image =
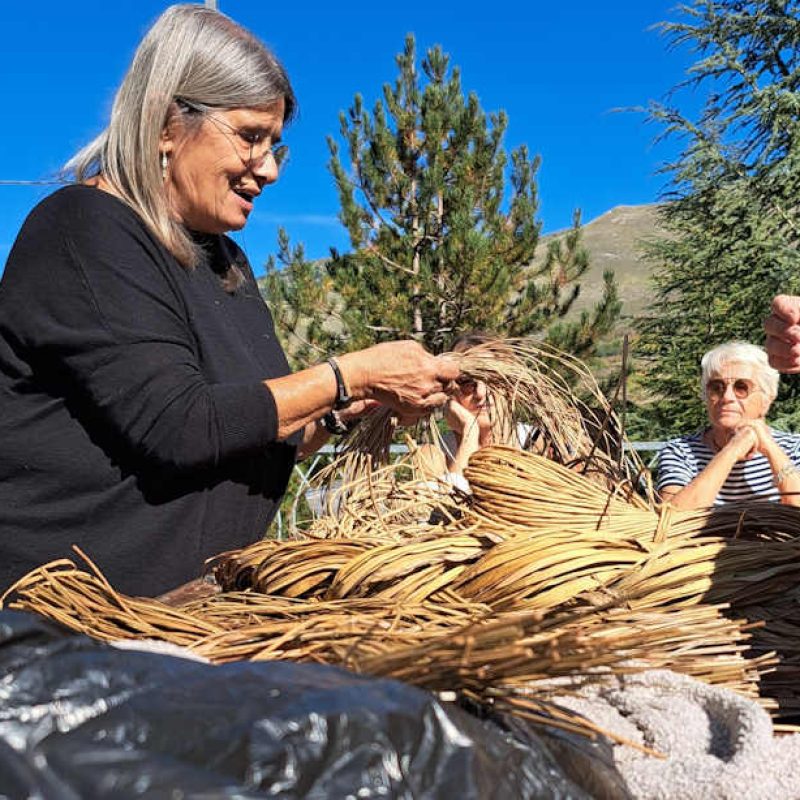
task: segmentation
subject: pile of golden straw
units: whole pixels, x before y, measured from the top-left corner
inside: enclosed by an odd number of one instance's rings
[[[587,721],[553,707],[549,700],[554,692],[564,693],[564,684],[552,684],[554,678],[571,678],[570,689],[608,673],[660,667],[673,669],[757,698],[759,673],[773,663],[769,654],[757,660],[744,659],[747,636],[743,622],[726,618],[716,606],[704,605],[688,609],[637,611],[611,606],[589,607],[546,614],[539,611],[495,613],[488,607],[464,600],[451,590],[438,590],[435,602],[397,603],[368,598],[337,600],[287,598],[250,591],[229,591],[175,609],[158,601],[121,596],[97,573],[78,570],[73,563],[63,559],[32,572],[15,587],[9,607],[35,611],[71,629],[107,642],[123,639],[155,639],[182,645],[216,663],[243,660],[285,659],[342,665],[369,675],[396,678],[430,690],[454,691],[475,701],[539,722],[593,735],[598,731]]]
[[[515,437],[517,423],[527,424],[537,431],[539,443],[553,461],[576,468],[604,486],[611,484],[625,487],[626,494],[631,495],[637,486],[653,507],[653,491],[648,472],[634,451],[624,447],[623,426],[589,369],[575,357],[530,339],[491,340],[450,356],[458,360],[463,380],[481,381],[487,386],[488,404],[492,411],[496,442],[506,442]],[[351,486],[360,487],[365,476],[389,461],[390,445],[396,436],[398,421],[389,409],[366,417],[344,440],[339,458],[318,476],[321,485],[340,480],[345,485],[345,495]],[[414,440],[443,446],[434,414],[418,423]]]
[[[7,600],[11,607],[32,610],[98,639],[155,638],[183,645],[214,661],[284,658],[340,664],[370,674],[400,678],[426,688],[459,691],[477,701],[508,707],[528,716],[553,693],[547,679],[594,680],[606,672],[664,666],[757,697],[760,674],[773,667],[773,650],[781,650],[780,632],[774,626],[758,629],[760,617],[745,612],[755,604],[785,603],[787,586],[800,585],[800,514],[788,507],[751,505],[734,513],[679,513],[666,507],[653,511],[638,497],[626,498],[546,458],[503,447],[479,450],[467,471],[474,495],[456,514],[433,524],[420,522],[413,536],[379,535],[373,515],[363,515],[369,535],[305,537],[283,542],[266,540],[216,558],[212,565],[223,592],[175,609],[157,601],[120,596],[97,572],[86,572],[63,560],[43,567],[20,580]],[[371,486],[376,504],[389,508],[395,486],[388,480]],[[750,636],[760,636],[758,654],[748,653]],[[785,673],[778,698],[787,709]],[[430,482],[420,481],[421,497],[429,498]],[[404,505],[416,485],[406,481]],[[774,698],[761,690],[767,706]]]
[[[455,691],[472,700],[541,721],[591,732],[591,725],[551,707],[549,700],[568,680],[575,684],[634,669],[669,668],[751,696],[782,714],[800,712],[800,589],[800,510],[774,503],[753,503],[700,512],[682,512],[656,504],[641,465],[626,456],[618,433],[615,448],[600,440],[618,425],[587,376],[574,367],[592,402],[575,400],[569,385],[551,375],[542,354],[531,368],[533,345],[508,344],[522,365],[493,376],[496,365],[486,354],[463,358],[470,375],[486,380],[514,415],[524,411],[529,421],[541,427],[555,457],[545,458],[502,445],[475,452],[466,471],[473,495],[463,495],[423,474],[414,451],[397,465],[374,468],[381,453],[366,427],[353,439],[339,464],[349,475],[339,489],[329,491],[329,515],[314,521],[288,541],[268,540],[216,557],[210,565],[221,593],[179,606],[117,594],[87,558],[88,571],[60,559],[25,576],[2,599],[7,607],[30,610],[100,640],[152,638],[183,645],[215,662],[280,658],[342,665],[367,674],[398,678],[427,689]],[[586,425],[589,406],[609,414]]]

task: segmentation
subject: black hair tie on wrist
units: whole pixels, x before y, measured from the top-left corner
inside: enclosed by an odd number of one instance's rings
[[[338,364],[334,358],[330,357],[327,361],[334,373],[336,381],[336,398],[333,405],[333,410],[339,410],[345,408],[350,405],[353,401],[343,377],[342,373]]]
[[[321,425],[329,434],[341,436],[347,433],[351,430],[351,426],[343,420],[339,414],[334,409],[325,414],[320,420]]]

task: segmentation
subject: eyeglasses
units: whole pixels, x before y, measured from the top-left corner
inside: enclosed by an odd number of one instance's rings
[[[252,170],[261,168],[269,157],[273,158],[279,170],[283,168],[288,161],[289,151],[288,145],[281,143],[273,143],[271,137],[265,134],[262,130],[256,129],[238,128],[221,119],[204,107],[179,97],[176,102],[193,112],[202,114],[227,138],[232,141],[244,166]],[[233,141],[224,128],[237,138]],[[242,155],[243,150],[247,150],[247,156]]]
[[[732,385],[734,396],[738,399],[746,399],[752,393],[762,391],[753,381],[743,378],[729,378],[727,379],[713,379],[708,381],[706,385],[706,393],[709,398],[718,399],[724,396],[728,385]]]

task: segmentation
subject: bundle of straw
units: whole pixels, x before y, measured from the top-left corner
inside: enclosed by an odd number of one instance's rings
[[[456,634],[408,648],[394,648],[385,654],[364,657],[355,652],[349,665],[366,673],[402,679],[432,690],[456,689],[481,702],[507,695],[545,695],[556,690],[553,678],[582,676],[587,681],[594,680],[604,668],[622,672],[644,668],[670,668],[754,697],[758,695],[758,674],[772,662],[768,655],[757,661],[748,661],[741,656],[747,648],[743,622],[724,617],[719,607],[701,606],[686,610],[655,610],[632,612],[623,608],[589,609],[547,614],[531,611],[501,614],[490,620],[478,622]]]
[[[465,472],[473,493],[473,500],[464,516],[464,525],[476,525],[501,537],[552,535],[582,536],[601,531],[613,540],[633,539],[649,547],[667,538],[700,535],[789,541],[800,537],[800,509],[786,505],[759,501],[729,505],[703,510],[679,511],[668,505],[653,507],[622,483],[607,489],[590,480],[576,470],[567,468],[541,456],[507,447],[494,446],[481,449],[473,455]]]
[[[583,593],[602,590],[617,576],[628,573],[646,560],[647,552],[634,543],[613,541],[600,537],[578,541],[556,537],[550,538],[539,537],[535,539],[517,538],[497,545],[480,558],[454,581],[453,588],[463,597],[490,605],[494,610],[529,609],[553,609],[571,601]]]
[[[734,604],[734,612],[749,620],[782,619],[800,622],[785,609],[772,608],[800,581],[800,516],[796,509],[758,502],[699,512],[678,512],[668,506],[653,508],[636,496],[599,485],[578,472],[544,458],[503,446],[478,451],[467,470],[474,490],[473,503],[462,506],[460,519],[454,516],[435,534],[409,540],[391,531],[341,565],[328,586],[325,597],[360,597],[401,602],[439,601],[439,592],[449,587],[465,602],[486,604],[496,613],[537,609],[554,613],[565,608],[620,603],[633,610],[688,609],[710,603]],[[769,684],[785,710],[795,707],[787,677],[795,674],[794,645],[785,646],[769,627],[755,633],[759,654],[778,650],[782,659]],[[760,617],[753,617],[754,601],[768,607]],[[391,530],[392,521],[382,521]]]
[[[543,343],[527,339],[503,339],[483,343],[451,356],[458,359],[463,381],[480,381],[485,384],[499,441],[508,441],[515,434],[515,422],[522,421],[535,427],[546,450],[552,459],[562,464],[581,465],[582,471],[602,482],[625,482],[633,487],[648,473],[633,450],[625,447],[621,424],[588,369],[578,360]],[[388,461],[390,444],[395,436],[398,422],[390,409],[365,417],[343,442],[340,455],[317,479],[324,485],[340,475],[348,485]],[[433,415],[418,423],[415,439],[441,445],[441,439]],[[652,486],[645,481],[645,491],[652,499]]]
[[[752,694],[759,670],[768,664],[769,656],[752,663],[741,658],[746,635],[740,621],[723,619],[716,607],[702,606],[691,609],[632,612],[624,608],[585,608],[545,615],[539,612],[494,615],[488,607],[447,594],[436,604],[357,600],[337,601],[295,600],[248,593],[221,594],[176,610],[156,601],[125,597],[116,592],[90,562],[91,573],[80,572],[71,561],[58,560],[31,573],[12,588],[10,607],[37,612],[74,630],[105,641],[130,638],[153,638],[185,646],[215,662],[246,659],[287,658],[342,664],[369,674],[397,677],[428,689],[459,690],[478,700],[489,701],[524,690],[529,697],[546,696],[553,688],[536,682],[561,676],[595,681],[606,670],[624,671],[665,666]]]
[[[298,535],[315,538],[362,538],[413,539],[436,531],[443,522],[452,521],[462,514],[463,497],[450,486],[431,477],[421,466],[418,451],[413,441],[409,439],[410,453],[391,464],[367,472],[347,482],[343,481],[323,487],[328,514],[313,521]],[[432,521],[435,511],[436,521]]]
[[[492,446],[476,451],[464,473],[474,494],[467,517],[468,522],[477,521],[482,529],[495,531],[499,536],[510,537],[521,534],[556,533],[568,529],[573,532],[604,531],[613,537],[625,538],[633,536],[650,541],[655,540],[658,517],[655,511],[635,493],[606,488],[588,479],[578,471],[569,469],[547,458],[510,447]]]
[[[79,570],[71,560],[61,559],[48,563],[29,573],[9,588],[0,600],[3,607],[29,611],[40,614],[69,629],[103,641],[146,638],[167,641],[177,645],[189,647],[207,636],[222,632],[224,628],[201,617],[153,600],[128,597],[117,592],[85,554],[79,553],[88,565],[90,572]]]
[[[386,544],[368,551],[351,561],[338,572],[330,588],[328,597],[337,598],[372,596],[398,602],[417,603],[435,595],[438,591],[452,585],[468,564],[478,559],[486,550],[489,543],[478,536],[464,534],[434,536],[419,540]]]
[[[323,540],[314,539],[284,542],[259,542],[247,548],[221,555],[212,560],[211,565],[217,579],[225,591],[254,588],[261,593],[280,595],[289,598],[323,596],[339,570],[353,558],[383,543],[382,541],[340,538]]]
[[[225,623],[226,631],[205,637],[191,648],[215,663],[243,660],[285,659],[344,665],[354,652],[376,655],[395,647],[419,645],[456,631],[487,614],[489,610],[479,605],[453,601],[447,604],[397,605],[375,600],[303,601],[272,598],[252,593],[234,593],[217,597],[184,610],[190,613]]]

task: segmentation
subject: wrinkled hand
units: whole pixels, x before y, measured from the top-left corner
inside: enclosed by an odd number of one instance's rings
[[[735,455],[737,460],[747,460],[753,457],[759,450],[760,437],[754,423],[749,422],[738,427],[733,435],[726,445],[724,449],[730,451]]]
[[[346,423],[360,418],[376,411],[381,407],[377,401],[371,400],[359,400],[353,402],[347,407],[338,411],[339,418]]]
[[[455,381],[460,373],[456,360],[446,356],[433,356],[414,340],[384,343],[337,358],[352,392],[357,396],[380,403],[393,409],[402,419],[419,418],[447,402],[448,397],[456,388]]]
[[[764,327],[767,335],[766,346],[770,364],[781,372],[790,373],[800,373],[800,296],[778,295],[773,299],[770,316],[765,320]]]
[[[766,454],[769,447],[776,444],[773,438],[769,428],[765,421],[761,419],[756,419],[745,424],[755,433],[757,440],[755,448],[755,452]]]

